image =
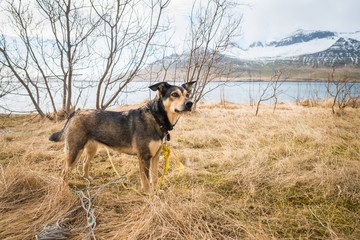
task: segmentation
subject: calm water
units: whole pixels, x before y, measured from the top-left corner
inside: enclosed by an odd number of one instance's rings
[[[243,103],[247,104],[258,99],[262,90],[266,86],[267,82],[240,82],[224,83],[214,82],[207,85],[207,90],[214,89],[205,96],[203,101],[210,101],[219,102],[222,97],[231,102],[238,103]],[[287,101],[292,102],[298,100],[302,100],[306,98],[314,100],[327,98],[327,83],[323,82],[284,82],[281,86],[279,90],[281,92],[278,96],[278,101]],[[149,82],[131,82],[126,88],[124,92],[120,95],[118,100],[115,105],[133,104],[140,103],[147,99],[152,98],[156,95],[148,88]],[[25,91],[21,90],[18,95],[8,95],[2,98],[0,105],[15,112],[22,112],[35,111],[28,97],[26,96]],[[80,96],[77,106],[83,108],[95,108],[96,91],[96,87],[89,87],[82,90],[81,98]],[[52,108],[50,102],[45,99],[40,99],[41,107],[47,112],[51,112]],[[55,94],[55,102],[58,103],[58,109],[61,105],[61,91],[57,91]],[[53,83],[52,89],[59,89],[60,83]],[[87,83],[81,82],[77,83],[78,87],[82,87]],[[9,112],[3,108],[0,108],[0,112],[4,113],[5,112]],[[357,83],[357,92],[360,88],[360,83]],[[78,96],[78,90],[72,95],[74,96]],[[72,103],[76,103],[76,98],[74,98]],[[273,99],[267,102],[272,103]]]

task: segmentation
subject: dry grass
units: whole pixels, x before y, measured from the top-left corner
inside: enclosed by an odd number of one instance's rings
[[[198,112],[182,117],[171,136],[170,147],[175,150],[186,168],[180,173],[172,165],[166,176],[160,193],[151,199],[141,197],[116,185],[109,186],[96,196],[93,203],[97,221],[95,232],[97,239],[360,239],[360,109],[346,109],[344,114],[333,116],[329,107],[324,106],[306,107],[290,103],[278,105],[276,112],[272,114],[272,106],[262,105],[259,116],[254,117],[255,109],[246,105],[236,105],[228,103],[224,107],[216,104],[203,104],[198,106]],[[63,144],[48,142],[48,132],[59,130],[64,122],[52,123],[46,120],[35,120],[31,117],[11,126],[8,118],[1,131],[0,170],[0,239],[20,239],[44,224],[62,216],[80,203],[72,189],[82,189],[86,183],[74,170],[70,180],[70,188],[61,188],[59,177],[62,168]],[[118,171],[127,177],[127,185],[140,188],[136,158],[112,152]],[[115,175],[104,151],[100,151],[92,164],[90,172],[95,178],[91,185],[101,185],[113,179]],[[83,212],[78,211],[68,220],[71,227],[85,226],[86,220]],[[86,231],[71,236],[76,240],[86,235]],[[10,126],[14,132],[28,132],[24,134],[12,134],[6,126]]]

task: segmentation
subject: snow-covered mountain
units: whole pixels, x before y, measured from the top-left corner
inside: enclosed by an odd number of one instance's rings
[[[246,49],[235,47],[231,47],[225,54],[237,59],[255,61],[277,61],[282,60],[290,63],[306,65],[332,65],[336,64],[345,65],[354,65],[359,66],[360,50],[360,31],[353,33],[339,33],[327,31],[309,31],[299,30],[288,36],[282,39],[264,43],[260,42],[255,42]]]

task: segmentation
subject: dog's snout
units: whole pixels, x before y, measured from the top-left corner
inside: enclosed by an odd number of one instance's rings
[[[190,109],[192,107],[193,103],[194,102],[192,102],[188,100],[188,101],[185,102],[185,106]]]

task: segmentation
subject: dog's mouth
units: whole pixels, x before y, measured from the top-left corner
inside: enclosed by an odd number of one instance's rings
[[[181,110],[175,109],[175,112],[178,113],[190,112],[191,111],[191,107],[190,109],[186,108],[187,109]]]

